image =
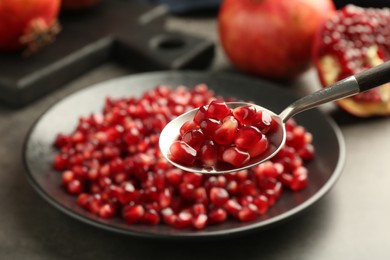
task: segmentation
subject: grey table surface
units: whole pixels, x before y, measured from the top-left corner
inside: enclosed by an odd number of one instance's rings
[[[210,241],[188,242],[174,242],[142,239],[111,233],[82,223],[62,213],[47,203],[35,192],[26,179],[21,157],[24,138],[35,120],[50,106],[63,98],[70,93],[101,81],[134,73],[130,70],[113,63],[107,63],[74,80],[59,90],[26,107],[15,110],[0,106],[0,259],[193,259],[366,259],[390,259],[390,166],[389,162],[390,132],[390,118],[367,119],[357,119],[336,111],[332,104],[323,109],[334,116],[341,129],[345,139],[347,156],[342,175],[333,189],[321,200],[302,215],[274,228],[240,237]],[[180,30],[214,40],[218,44],[215,17],[181,17],[168,19],[166,26],[169,30]],[[315,72],[311,70],[295,81],[289,83],[286,87],[301,95],[308,93],[320,87]],[[215,60],[209,69],[215,71],[234,71],[218,45]]]

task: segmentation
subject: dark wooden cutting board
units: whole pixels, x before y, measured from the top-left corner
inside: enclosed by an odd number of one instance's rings
[[[72,13],[61,13],[60,22],[63,28],[55,43],[49,46],[29,58],[23,58],[20,53],[0,53],[0,104],[18,107],[25,105],[42,96],[60,87],[69,81],[98,65],[109,60],[113,60],[139,71],[163,70],[172,69],[198,69],[206,67],[212,60],[214,53],[214,46],[212,42],[191,36],[172,32],[164,31],[164,22],[167,17],[167,12],[163,5],[151,6],[128,0],[111,0],[103,2],[97,7],[84,12]]]

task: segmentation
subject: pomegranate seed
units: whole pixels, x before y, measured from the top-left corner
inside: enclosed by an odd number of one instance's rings
[[[255,197],[253,201],[253,204],[256,205],[259,214],[264,214],[268,209],[269,205],[268,198],[266,196],[262,195],[259,195]]]
[[[140,220],[141,223],[149,225],[156,225],[160,222],[160,218],[157,212],[153,209],[150,209],[146,211],[143,216]]]
[[[199,159],[204,167],[206,168],[210,168],[216,165],[218,158],[217,154],[218,155],[216,146],[215,146],[214,142],[210,141],[206,141],[200,148],[199,153]]]
[[[166,172],[166,179],[168,183],[174,187],[178,187],[182,180],[183,171],[179,169],[171,169]]]
[[[75,195],[80,194],[84,189],[83,185],[80,180],[76,179],[75,179],[66,184],[68,185],[66,186],[68,193]]]
[[[129,224],[133,224],[137,222],[144,216],[145,212],[143,206],[139,205],[128,205],[124,207],[122,211],[122,215],[125,221]]]
[[[253,145],[254,146],[249,147],[248,152],[249,153],[251,158],[255,157],[263,153],[268,149],[269,143],[267,137],[264,135],[262,135],[259,141]]]
[[[306,144],[305,146],[298,150],[298,155],[304,160],[308,161],[313,160],[315,153],[314,146],[311,144]]]
[[[224,188],[214,187],[210,189],[210,200],[213,204],[217,206],[221,206],[224,205],[229,198],[229,194],[228,193]]]
[[[207,112],[207,117],[217,119],[222,119],[230,115],[231,113],[231,111],[223,100],[214,100],[208,105]]]
[[[73,171],[67,170],[62,173],[62,183],[65,185],[69,183],[75,179],[76,177]]]
[[[172,158],[173,161],[189,165],[193,164],[196,158],[196,154],[197,154],[196,150],[184,142],[182,141],[175,141],[170,147],[170,151]]]
[[[194,121],[197,125],[201,125],[200,124],[203,120],[207,118],[207,107],[205,106],[203,106],[199,108],[195,115],[193,121],[194,119]]]
[[[196,150],[198,150],[205,140],[205,137],[201,130],[191,130],[184,134],[182,138],[182,141],[186,143],[190,146]]]
[[[193,121],[187,121],[189,122],[185,122],[180,129],[180,136],[182,136],[186,133],[190,131],[198,129],[198,125]]]
[[[241,149],[251,148],[252,147],[256,144],[262,139],[263,135],[258,129],[252,126],[245,126],[241,128],[240,128],[234,141],[236,146]]]
[[[207,119],[202,120],[200,124],[200,127],[202,131],[206,137],[213,138],[215,134],[215,131],[220,128],[221,124],[222,123],[218,120],[210,118],[205,118]]]
[[[200,229],[204,229],[206,226],[208,218],[206,214],[200,214],[198,215],[194,218],[193,223],[194,228],[200,230]]]
[[[237,218],[238,217],[238,213],[241,211],[242,207],[236,200],[229,199],[225,204],[225,208],[228,213],[232,216]]]
[[[214,137],[215,142],[219,144],[226,145],[233,143],[236,137],[238,130],[238,123],[236,119],[232,116],[228,116],[223,119],[222,124],[215,132]]]
[[[242,151],[235,147],[231,147],[231,148],[226,149],[223,154],[223,161],[224,161],[233,165],[237,167],[243,166],[245,163],[249,161],[250,157],[249,153],[244,151]]]
[[[77,199],[77,204],[81,206],[82,208],[87,209],[90,201],[91,200],[91,196],[89,194],[85,193],[81,193],[81,195],[80,193]]]
[[[256,108],[253,106],[242,106],[234,109],[233,112],[234,117],[241,123],[244,124],[249,124],[251,125],[256,122]]]
[[[99,211],[99,216],[103,218],[111,218],[115,216],[116,214],[116,209],[114,205],[110,203],[102,205],[102,206]]]
[[[175,227],[178,228],[183,228],[191,226],[193,222],[193,217],[191,213],[182,211],[184,212],[182,212],[179,213],[175,222]]]
[[[255,220],[258,216],[258,208],[253,204],[249,204],[249,205],[241,209],[238,214],[238,218],[242,221],[250,221]]]
[[[255,117],[255,126],[264,134],[265,134],[270,130],[272,125],[272,121],[273,121],[271,116],[268,112],[264,111],[257,111]]]
[[[161,213],[164,223],[165,223],[169,225],[174,226],[176,222],[177,216],[176,216],[171,208],[166,208],[162,210]]]
[[[199,204],[195,204],[193,207],[193,212],[195,216],[197,216],[201,214],[206,214],[206,209],[204,205],[205,204],[197,203]]]
[[[212,210],[208,215],[208,223],[211,224],[216,224],[221,223],[225,221],[227,217],[227,214],[225,210],[221,208],[219,208]]]

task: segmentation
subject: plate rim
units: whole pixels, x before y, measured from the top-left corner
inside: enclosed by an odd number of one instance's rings
[[[305,211],[325,196],[332,188],[340,177],[345,164],[346,154],[346,147],[344,138],[341,130],[334,119],[327,114],[317,108],[315,108],[324,118],[334,132],[339,148],[339,154],[337,162],[332,174],[322,187],[318,190],[309,198],[297,206],[283,213],[268,219],[252,223],[250,222],[246,225],[230,229],[205,232],[189,232],[169,234],[165,233],[155,233],[122,228],[100,222],[78,213],[60,203],[43,189],[37,182],[32,175],[32,171],[29,167],[27,159],[27,147],[32,134],[37,125],[46,114],[56,106],[64,102],[69,98],[80,93],[107,83],[124,80],[131,78],[156,77],[174,77],[178,76],[181,77],[184,75],[190,77],[200,76],[208,78],[213,77],[224,77],[237,78],[240,80],[248,80],[258,84],[265,82],[269,85],[283,90],[292,96],[296,96],[290,91],[272,82],[262,79],[255,78],[249,75],[233,74],[222,72],[204,72],[185,70],[183,71],[165,71],[137,73],[105,80],[74,91],[68,94],[61,99],[48,106],[38,117],[30,127],[23,141],[22,154],[22,159],[27,179],[30,184],[34,189],[43,199],[66,215],[70,216],[84,223],[109,231],[116,233],[146,238],[190,239],[201,238],[213,238],[231,235],[238,235],[245,232],[254,231],[264,228],[268,228],[296,216]]]

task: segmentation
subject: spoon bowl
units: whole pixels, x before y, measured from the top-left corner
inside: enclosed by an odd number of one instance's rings
[[[226,104],[232,109],[242,106],[250,105],[255,106],[257,110],[265,110],[272,116],[274,121],[279,125],[276,132],[269,136],[267,135],[270,144],[268,149],[260,155],[253,158],[240,167],[235,167],[227,164],[219,163],[212,168],[205,168],[200,165],[194,165],[190,167],[176,163],[170,159],[170,153],[169,149],[172,143],[178,139],[181,126],[186,122],[193,119],[198,109],[190,111],[180,116],[168,123],[161,133],[159,143],[160,149],[164,157],[171,163],[177,167],[187,171],[205,174],[219,174],[233,172],[249,168],[272,158],[283,146],[285,142],[286,136],[285,124],[288,119],[301,112],[318,106],[322,104],[337,100],[342,98],[349,97],[368,90],[377,87],[390,81],[390,60],[380,65],[366,70],[337,82],[326,88],[321,89],[294,102],[282,111],[279,115],[261,106],[243,102],[230,102]]]
[[[251,103],[241,102],[227,102],[228,107],[232,109],[243,106],[254,106],[257,111],[267,111],[278,125],[277,129],[274,133],[267,135],[269,146],[265,152],[251,159],[241,167],[238,168],[226,163],[219,163],[215,166],[210,168],[205,168],[196,164],[190,167],[176,163],[170,159],[170,153],[169,149],[171,144],[176,141],[179,135],[180,128],[184,123],[193,119],[199,108],[187,112],[181,115],[167,124],[161,133],[159,141],[160,150],[166,159],[172,164],[186,171],[187,171],[205,174],[218,174],[234,172],[252,167],[273,157],[284,145],[286,137],[286,130],[282,118],[273,112],[263,107]]]

